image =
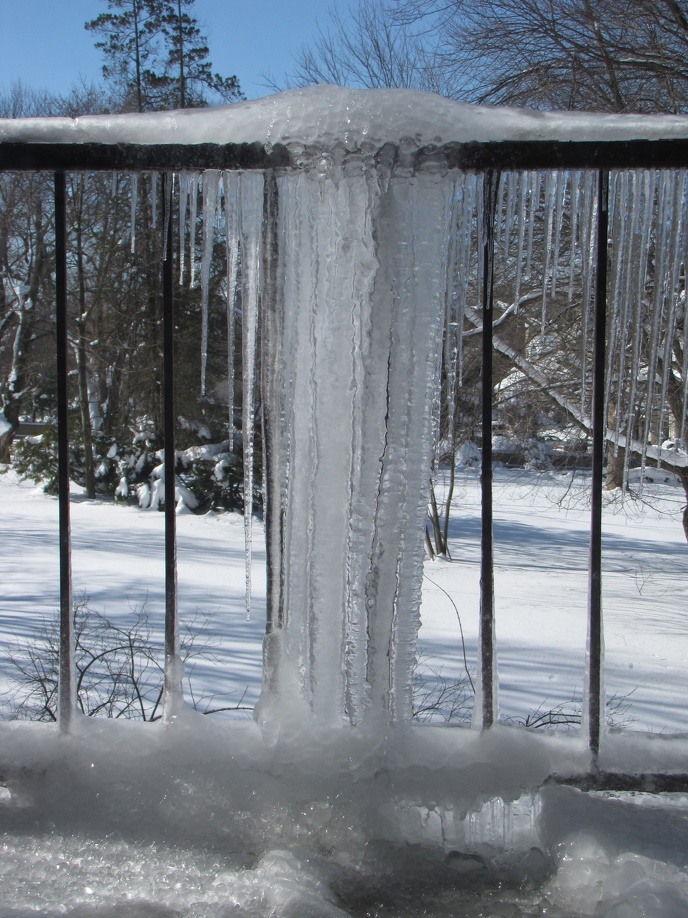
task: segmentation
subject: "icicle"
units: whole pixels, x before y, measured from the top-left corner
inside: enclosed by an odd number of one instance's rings
[[[459,388],[463,381],[463,332],[465,311],[471,268],[472,239],[475,228],[475,204],[477,196],[477,177],[472,175],[464,175],[462,207],[458,216],[459,224],[458,228],[460,245],[457,260],[457,301],[456,316],[457,340],[457,379]]]
[[[138,173],[130,173],[130,192],[131,206],[130,229],[130,247],[132,254],[135,252],[136,234],[136,215],[138,199]]]
[[[650,353],[648,366],[645,435],[644,439],[647,443],[652,437],[652,420],[655,409],[655,393],[658,375],[662,379],[659,366],[660,360],[661,336],[667,292],[666,288],[670,241],[669,233],[673,231],[673,173],[664,174],[659,190],[656,225],[656,250],[653,303],[652,304]],[[655,430],[655,436],[661,443],[661,431]]]
[[[592,302],[592,280],[596,246],[597,224],[596,173],[584,172],[581,199],[582,216],[581,225],[581,240],[582,300],[581,309],[583,318],[581,366],[581,413],[585,416],[588,387],[587,383],[588,343]]]
[[[568,303],[572,305],[573,299],[577,244],[580,197],[580,191],[582,179],[582,172],[572,173],[571,180],[570,211],[571,221],[570,242],[569,282],[568,297]]]
[[[237,200],[239,179],[235,173],[225,172],[223,176],[227,271],[227,351],[228,399],[229,453],[233,453],[235,428],[234,419],[235,336],[235,311],[237,291],[237,277],[239,253],[238,204]]]
[[[180,200],[179,253],[179,284],[183,286],[186,258],[186,249],[187,217],[190,183],[190,174],[185,170],[180,173],[179,179],[180,191]]]
[[[638,245],[642,211],[641,174],[634,170],[629,177],[629,183],[623,205],[629,209],[631,216],[631,226],[629,232],[631,243],[625,269],[624,289],[625,315],[624,346],[619,365],[619,375],[620,381],[617,402],[617,424],[619,431],[624,430],[627,444],[633,435],[633,413],[636,388],[638,359],[641,331],[642,299],[633,295],[635,273],[640,272],[644,273],[645,257]],[[625,483],[628,479],[630,450],[626,449],[624,453],[623,474],[622,478]],[[625,414],[622,413],[624,393],[626,397]],[[630,377],[626,383],[627,371]],[[631,369],[626,370],[627,363]]]
[[[209,287],[216,225],[218,192],[221,174],[218,170],[208,170],[203,175],[203,243],[201,267],[201,382],[200,390],[201,398],[205,398],[206,388],[208,348],[209,308]]]
[[[152,221],[152,225],[153,229],[156,229],[158,224],[158,185],[159,173],[154,171],[151,175],[151,199]]]
[[[174,183],[174,173],[170,173],[169,180],[165,185],[165,209],[164,214],[165,224],[163,228],[163,260],[166,260],[168,256],[168,233],[170,221],[172,217],[172,203]]]
[[[682,217],[683,235],[682,246],[683,288],[680,293],[681,315],[683,326],[682,344],[683,358],[681,369],[682,384],[685,394],[680,419],[677,419],[680,433],[679,438],[681,444],[685,444],[686,430],[686,424],[688,412],[688,283],[688,191],[686,184],[688,177],[684,172],[684,193],[682,205]]]
[[[555,237],[553,253],[552,271],[551,294],[552,298],[556,297],[557,287],[557,279],[559,264],[562,229],[564,201],[567,188],[568,174],[557,172],[556,177],[555,220]]]
[[[531,276],[532,263],[535,216],[539,208],[540,201],[541,173],[537,172],[531,172],[530,184],[530,204],[528,218],[527,253],[525,273],[525,279],[529,280]]]
[[[609,224],[611,239],[611,293],[609,304],[607,362],[605,384],[604,417],[609,419],[609,407],[611,403],[612,389],[615,381],[620,394],[624,377],[619,372],[615,373],[617,359],[623,361],[623,339],[619,350],[619,341],[624,334],[625,324],[622,320],[624,301],[622,294],[622,278],[623,268],[629,256],[629,235],[626,229],[627,216],[626,197],[627,173],[614,173],[610,179],[610,217]],[[615,433],[615,456],[618,452],[619,414],[614,417]],[[617,206],[617,202],[620,197],[623,201],[624,206]]]
[[[244,478],[244,514],[246,573],[246,617],[250,619],[251,609],[252,522],[253,518],[252,504],[253,484],[256,355],[260,286],[260,264],[263,206],[263,174],[254,172],[242,174],[240,193],[241,232],[243,261],[242,268],[242,330],[243,392],[242,425]]]
[[[632,278],[632,266],[639,267],[634,257],[638,223],[637,173],[622,173],[620,185],[618,206],[631,222],[626,234],[625,252],[620,268],[621,314],[619,322],[620,334],[620,344],[618,349],[617,392],[615,418],[615,443],[618,450],[621,431],[626,429],[627,421],[624,412],[624,396],[627,392],[626,375],[627,355],[633,348],[633,338],[634,330],[631,318],[632,298],[631,286]],[[627,450],[624,459],[624,471],[623,480],[626,480]]]
[[[498,199],[495,214],[495,248],[499,249],[502,245],[504,238],[504,234],[507,227],[505,216],[505,211],[507,184],[507,176],[501,173],[498,190]]]
[[[458,338],[462,335],[455,321],[455,302],[456,294],[455,285],[457,277],[457,263],[459,239],[457,223],[463,201],[463,183],[466,177],[464,172],[454,185],[449,223],[448,250],[446,264],[444,335],[443,359],[447,381],[446,388],[446,408],[448,424],[447,436],[450,444],[455,442],[455,413],[454,409],[457,373]],[[441,387],[438,387],[438,399],[439,407],[436,413],[435,451],[433,469],[439,460],[441,428]]]
[[[547,318],[547,300],[548,286],[550,282],[550,271],[555,211],[554,203],[556,194],[557,173],[552,170],[546,173],[545,184],[545,219],[546,227],[544,244],[545,248],[545,260],[542,278],[542,303],[541,326],[541,337],[545,337]]]
[[[517,253],[516,278],[514,302],[514,310],[517,315],[519,309],[520,295],[524,252],[525,232],[528,216],[527,205],[530,183],[530,177],[529,173],[523,173],[520,177],[519,212],[518,221],[518,234]]]
[[[641,269],[637,273],[636,299],[638,312],[637,325],[638,331],[636,347],[634,351],[633,363],[632,390],[630,397],[630,406],[635,405],[641,357],[641,339],[643,334],[645,321],[645,285],[651,234],[653,222],[656,182],[656,174],[652,171],[645,171],[643,175],[643,197],[642,220],[639,228],[640,236],[640,261]],[[641,436],[641,479],[645,467],[647,446],[647,437]],[[632,418],[629,418],[629,439],[632,432]]]
[[[197,220],[198,194],[198,181],[199,177],[197,173],[191,173],[190,178],[190,193],[191,201],[190,212],[189,245],[190,279],[189,285],[192,289],[195,285],[196,271],[196,242]]]
[[[504,251],[504,261],[507,262],[510,254],[511,237],[512,233],[517,200],[518,182],[518,173],[511,171],[508,175],[508,188]]]
[[[676,328],[678,303],[678,244],[681,234],[681,219],[683,215],[683,195],[684,173],[680,172],[665,173],[665,181],[669,186],[668,191],[670,208],[664,229],[663,244],[667,246],[667,266],[664,298],[666,321],[662,323],[664,328],[664,345],[662,353],[661,374],[662,383],[657,426],[657,446],[661,445],[664,439],[664,423],[666,412],[667,391],[671,374],[674,334]]]
[[[111,196],[116,197],[118,193],[118,188],[119,176],[117,172],[113,172],[111,175]]]
[[[688,412],[688,312],[687,305],[688,301],[685,285],[681,295],[683,331],[682,341],[683,359],[681,369],[681,375],[683,388],[685,393],[682,408],[681,418],[679,420],[679,424],[680,434],[679,439],[681,444],[685,444],[686,432],[686,427]],[[686,265],[684,261],[684,277],[686,270]]]

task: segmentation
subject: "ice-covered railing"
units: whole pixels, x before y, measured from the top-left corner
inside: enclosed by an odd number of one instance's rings
[[[197,263],[189,229],[202,213],[202,387],[206,385],[208,271],[216,233],[226,234],[229,354],[235,353],[233,309],[241,307],[245,493],[252,494],[253,414],[259,364],[264,415],[268,610],[263,693],[257,717],[269,731],[284,721],[327,727],[353,725],[378,736],[409,717],[411,679],[418,626],[428,479],[437,433],[437,385],[443,360],[452,425],[463,380],[465,342],[478,333],[482,339],[482,430],[492,429],[492,353],[503,353],[534,384],[546,386],[541,363],[514,348],[500,327],[538,298],[541,352],[555,323],[570,322],[572,372],[578,373],[580,399],[555,394],[568,414],[594,433],[590,566],[589,639],[585,729],[593,773],[598,769],[603,713],[601,574],[601,495],[604,440],[648,460],[685,470],[686,404],[676,405],[671,376],[686,380],[688,354],[684,296],[688,209],[688,118],[545,113],[472,107],[409,91],[355,91],[321,86],[214,110],[0,122],[0,169],[56,171],[58,337],[61,341],[60,402],[62,609],[61,723],[68,728],[72,708],[67,439],[65,170],[120,170],[131,174],[132,213],[136,212],[139,172],[162,171],[164,256],[167,630],[166,711],[173,715],[181,700],[176,598],[173,354],[174,256]],[[498,719],[493,590],[491,438],[483,436],[480,672],[475,724],[485,731]],[[663,447],[669,399],[678,426],[673,447]],[[250,600],[251,514],[246,514],[247,596]],[[170,219],[174,195],[180,215],[178,246]]]

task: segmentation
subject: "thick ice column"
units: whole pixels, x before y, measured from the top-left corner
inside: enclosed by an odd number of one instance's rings
[[[418,626],[432,426],[432,404],[444,295],[448,200],[452,183],[439,175],[396,173],[382,183],[372,164],[351,158],[321,174],[317,171],[286,174],[277,179],[275,243],[278,263],[273,267],[268,340],[263,343],[272,402],[266,431],[270,490],[268,524],[269,633],[266,640],[266,675],[260,717],[279,719],[293,701],[319,725],[398,719],[409,715],[411,677]]]

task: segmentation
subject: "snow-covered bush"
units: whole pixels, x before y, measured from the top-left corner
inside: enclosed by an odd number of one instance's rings
[[[126,503],[137,503],[144,509],[162,509],[164,505],[164,450],[152,430],[144,424],[129,438],[118,441],[111,437],[98,436],[94,438],[94,462],[97,493]],[[176,453],[176,488],[178,508],[194,512],[233,510],[243,511],[243,469],[240,452],[229,452],[229,442],[225,440],[218,443],[198,442]],[[12,466],[21,477],[42,484],[46,493],[57,494],[57,427],[49,423],[40,436],[17,440],[13,445]],[[76,430],[70,436],[70,477],[77,484],[84,485],[84,458],[83,445]],[[207,439],[211,431],[204,429],[185,433],[187,440]],[[260,492],[254,488],[253,502],[254,510],[260,508]]]

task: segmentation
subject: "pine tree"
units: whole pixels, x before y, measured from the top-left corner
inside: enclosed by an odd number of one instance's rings
[[[144,111],[204,106],[208,104],[207,93],[215,94],[227,102],[242,98],[237,76],[223,77],[213,72],[206,38],[199,27],[197,19],[191,15],[196,0],[106,0],[110,9],[85,25],[86,29],[102,36],[95,46],[104,53],[103,76],[117,86],[121,94],[120,107],[124,110]]]
[[[119,89],[122,97],[120,107],[124,110],[133,109],[141,113],[154,107],[150,85],[156,81],[156,73],[152,68],[157,64],[162,15],[162,0],[107,0],[110,11],[85,24],[86,29],[104,36],[101,40],[96,42],[96,47],[104,53],[103,76]]]
[[[236,76],[224,78],[213,72],[206,38],[202,33],[195,18],[189,15],[196,0],[164,0],[161,29],[166,55],[164,76],[160,84],[166,91],[166,106],[183,108],[204,106],[207,102],[204,92],[209,91],[216,94],[226,101],[234,101],[242,97]]]

